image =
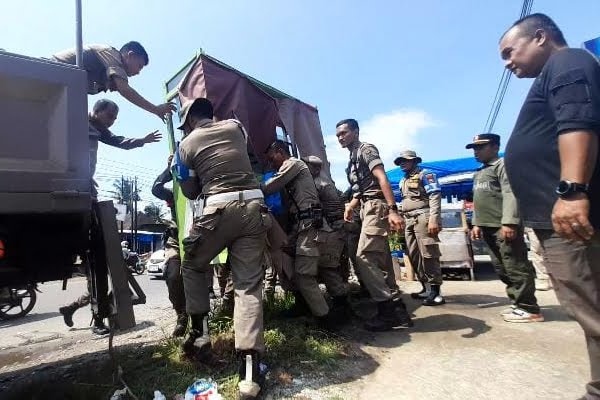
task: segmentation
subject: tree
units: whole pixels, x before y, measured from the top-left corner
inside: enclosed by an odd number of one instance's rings
[[[160,221],[164,213],[160,206],[154,203],[150,203],[144,208],[144,212],[148,217],[152,218],[155,222]]]
[[[139,195],[139,187],[135,194],[134,191],[134,179],[130,178],[123,178],[117,179],[113,182],[113,190],[109,191],[113,196],[117,200],[118,204],[125,204],[127,208],[127,213],[131,213],[133,209],[133,202],[142,200]]]

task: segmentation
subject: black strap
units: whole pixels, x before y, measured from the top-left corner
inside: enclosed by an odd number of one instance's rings
[[[359,178],[358,174],[360,163],[360,159],[362,154],[361,150],[363,149],[365,143],[361,142],[358,148],[357,147],[356,158],[357,159],[353,159],[352,154],[352,152],[350,152],[350,156],[348,166],[348,170],[347,179],[352,188],[354,183],[350,181],[350,172],[352,172],[352,167],[354,167],[354,170],[356,175],[357,181],[356,183],[359,187],[359,191],[360,189],[360,183],[361,179]]]

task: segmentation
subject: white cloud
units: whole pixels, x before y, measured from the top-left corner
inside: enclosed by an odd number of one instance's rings
[[[377,147],[384,163],[386,170],[395,167],[393,161],[401,150],[411,149],[418,152],[420,148],[418,136],[423,129],[437,125],[435,121],[424,110],[408,109],[401,109],[383,114],[378,114],[365,121],[359,121],[360,129],[360,140],[373,144]],[[330,163],[332,176],[338,188],[344,190],[348,185],[345,172],[349,157],[348,150],[341,148],[334,134],[324,137],[327,150],[327,156]]]

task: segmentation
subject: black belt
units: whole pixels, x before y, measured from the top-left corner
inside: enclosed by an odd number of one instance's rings
[[[365,201],[374,200],[385,200],[385,197],[381,196],[363,196],[365,195],[361,196],[361,200]]]
[[[313,213],[311,209],[307,209],[305,210],[301,210],[296,213],[291,214],[291,217],[292,221],[296,221],[312,219],[313,217]]]

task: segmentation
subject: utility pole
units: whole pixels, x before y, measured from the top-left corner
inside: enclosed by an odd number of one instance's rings
[[[127,188],[127,192],[129,195],[127,201],[129,211],[131,214],[131,220],[129,236],[131,243],[131,250],[135,252],[134,248],[135,244],[133,233],[135,224],[134,203],[133,185],[133,181],[129,176],[126,181]]]
[[[134,184],[133,182],[134,188],[133,192],[134,200],[134,212],[135,216],[134,220],[135,222],[134,227],[133,242],[135,245],[134,251],[138,252],[137,251],[137,227],[138,223],[137,206],[138,201],[137,190],[138,190],[137,183],[137,175],[134,179]]]
[[[120,227],[121,237],[123,237],[124,224],[124,220],[121,220],[120,223]],[[121,188],[125,187],[124,186],[124,178],[122,174],[121,181]],[[124,202],[123,196],[121,194],[119,201],[120,204],[123,204]],[[126,211],[125,214],[126,216]]]

